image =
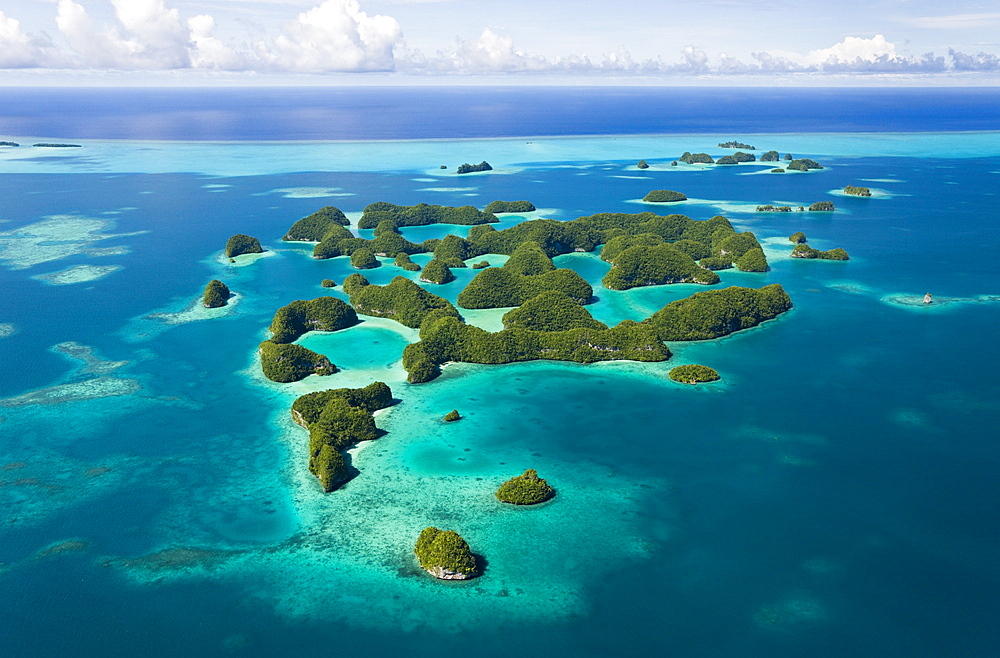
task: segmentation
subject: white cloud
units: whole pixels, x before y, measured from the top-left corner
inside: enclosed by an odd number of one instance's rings
[[[47,40],[37,39],[27,34],[22,31],[18,20],[6,16],[3,11],[0,11],[0,68],[20,68],[33,67],[46,62],[54,63],[51,45]]]
[[[921,17],[907,20],[904,22],[917,27],[936,29],[957,29],[990,27],[1000,24],[1000,12],[976,13]]]
[[[288,23],[272,45],[260,41],[256,45],[258,53],[269,68],[301,72],[390,71],[394,69],[393,47],[402,40],[402,30],[394,18],[381,15],[370,16],[361,10],[357,0],[325,0],[322,4],[298,15],[296,20]]]
[[[811,51],[806,58],[808,62],[818,65],[833,65],[856,62],[873,62],[883,59],[896,59],[895,45],[887,41],[883,35],[879,34],[870,39],[849,36],[843,41],[828,48]]]
[[[209,15],[199,15],[187,20],[190,37],[190,59],[192,67],[202,69],[239,70],[245,69],[247,65],[247,58],[242,54],[224,44],[213,35],[215,28],[215,19]]]

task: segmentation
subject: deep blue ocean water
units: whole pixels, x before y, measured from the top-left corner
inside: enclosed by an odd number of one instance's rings
[[[0,98],[0,136],[26,145],[0,153],[0,351],[0,640],[6,655],[147,656],[273,655],[301,651],[358,655],[508,655],[525,647],[552,655],[803,656],[989,656],[998,654],[1000,403],[996,330],[1000,323],[1000,239],[995,208],[1000,172],[1000,91],[989,90],[505,89],[6,90]],[[262,382],[253,353],[277,307],[323,294],[322,277],[342,281],[352,270],[344,260],[313,261],[308,247],[279,241],[290,223],[326,204],[357,214],[371,201],[483,206],[494,199],[529,199],[549,218],[647,210],[635,200],[659,188],[680,189],[692,200],[672,209],[702,220],[720,213],[764,242],[772,267],[766,274],[722,272],[723,285],[783,284],[796,307],[776,321],[719,341],[670,345],[676,356],[665,364],[451,366],[431,385],[407,386],[397,359],[414,334],[383,320],[301,340],[344,368],[329,379],[284,386]],[[353,456],[362,474],[337,493],[319,494],[302,465],[304,433],[289,422],[286,411],[298,393],[386,380],[401,403],[377,418],[386,435]],[[484,577],[462,584],[430,582],[415,571],[409,552],[416,534],[427,524],[454,526],[490,561]],[[592,254],[557,257],[595,283],[594,316],[606,322],[640,318],[702,287],[679,285],[611,292],[598,285],[607,265]],[[684,150],[725,153],[714,144],[732,139],[820,160],[822,172],[774,175],[755,165],[675,170],[668,164]],[[496,484],[532,466],[558,486],[559,496],[541,509],[506,511],[490,500]],[[240,297],[230,311],[211,317],[188,311],[211,278],[222,278]],[[218,256],[226,238],[239,231],[260,237],[270,255],[232,266]],[[703,363],[719,369],[723,382],[696,389],[670,383],[664,373],[677,363]],[[849,262],[792,261],[787,236],[799,229],[817,249],[846,248]],[[834,200],[836,213],[754,213],[756,204],[807,204]],[[453,165],[486,159],[496,167],[490,174],[457,178]],[[52,347],[69,342],[93,348],[90,366]],[[473,271],[462,270],[457,281],[431,290],[453,301]],[[834,195],[847,183],[873,187],[870,200]],[[32,150],[27,143],[79,140],[82,149]],[[365,276],[382,284],[401,272],[388,261]],[[495,329],[501,312],[468,313],[470,321]],[[403,233],[419,241],[448,231],[423,226]],[[467,418],[447,427],[437,419],[455,407]],[[937,301],[928,308],[916,302],[929,290]]]

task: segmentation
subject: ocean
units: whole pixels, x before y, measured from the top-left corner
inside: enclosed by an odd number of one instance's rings
[[[0,139],[22,144],[0,148],[0,644],[10,656],[261,656],[296,652],[430,656],[446,651],[488,657],[526,650],[560,656],[990,656],[1000,652],[995,619],[1000,602],[998,465],[1000,277],[997,195],[1000,185],[1000,91],[993,89],[421,88],[277,89],[6,89],[0,97]],[[290,224],[326,205],[338,206],[354,220],[373,201],[483,206],[494,200],[531,200],[538,212],[504,217],[500,228],[539,216],[561,220],[602,212],[679,212],[700,220],[720,214],[761,240],[772,268],[766,274],[720,270],[721,286],[782,284],[795,307],[777,319],[719,340],[671,344],[668,362],[452,364],[430,384],[407,385],[399,357],[417,331],[374,317],[341,332],[307,334],[299,343],[328,356],[342,371],[285,385],[264,380],[255,354],[276,309],[292,301],[345,293],[319,284],[354,272],[345,258],[314,261],[310,245],[280,241]],[[326,495],[305,468],[306,433],[289,418],[290,403],[304,392],[376,382],[387,382],[399,403],[375,416],[385,436],[351,451],[359,476]],[[641,318],[705,287],[685,283],[612,291],[599,284],[609,266],[593,252],[555,257],[593,283],[597,300],[587,309],[605,324]],[[487,564],[483,576],[466,582],[436,582],[415,566],[411,546],[428,524],[458,530]],[[669,166],[685,151],[723,155],[729,139],[820,161],[823,170],[775,175],[768,166]],[[492,497],[498,484],[532,467],[559,492],[539,508],[506,508]],[[792,259],[788,236],[798,230],[818,249],[845,248],[847,262]],[[684,362],[718,369],[721,381],[694,387],[670,382],[665,373]],[[198,309],[197,299],[210,279],[221,279],[238,295],[222,312]],[[257,236],[268,251],[230,263],[221,250],[235,232]],[[689,199],[664,209],[640,201],[652,189],[682,190]],[[802,206],[833,200],[836,212],[755,212],[759,204]],[[413,242],[469,229],[440,225],[401,229]],[[498,331],[505,309],[463,312],[469,322]],[[455,282],[427,289],[452,301],[476,271],[460,269]],[[405,272],[383,259],[366,277],[380,285]],[[485,160],[493,172],[459,176],[456,165]],[[871,198],[845,197],[844,185],[870,186]],[[72,142],[81,148],[32,148],[39,142]],[[453,408],[465,417],[458,423],[439,422]]]

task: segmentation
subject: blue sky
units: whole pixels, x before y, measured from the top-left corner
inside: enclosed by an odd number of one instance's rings
[[[689,84],[693,82],[821,84],[1000,84],[1000,0],[984,2],[905,0],[840,1],[800,0],[639,0],[554,2],[543,0],[151,0],[6,0],[0,7],[0,81],[86,83],[94,81],[249,82],[330,81],[424,83],[489,80],[516,83],[544,82]]]

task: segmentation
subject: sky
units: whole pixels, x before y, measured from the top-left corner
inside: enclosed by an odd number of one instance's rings
[[[228,84],[348,83],[363,84],[441,84],[498,81],[511,84],[692,84],[857,84],[1000,85],[1000,0],[943,2],[922,0],[571,0],[4,0],[0,5],[0,82],[10,84],[140,84],[150,82]]]

